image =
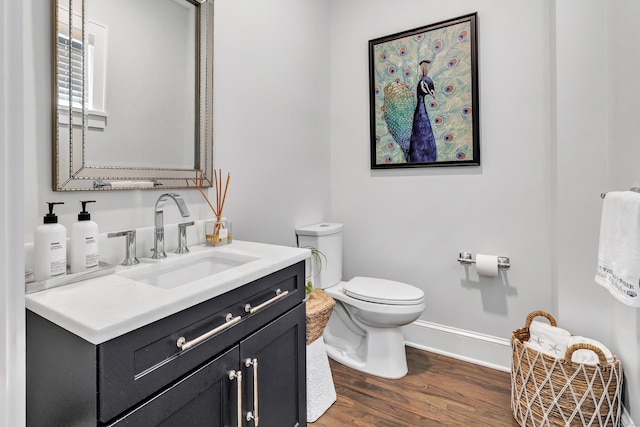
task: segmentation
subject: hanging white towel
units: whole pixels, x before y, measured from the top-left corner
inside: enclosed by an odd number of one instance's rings
[[[614,297],[625,304],[635,307],[640,307],[640,193],[629,191],[622,192],[608,192],[604,200],[601,221],[597,272],[595,278],[596,283],[608,289]]]
[[[612,353],[608,348],[598,341],[580,336],[570,336],[568,343],[569,347],[575,344],[579,344],[580,343],[593,345],[601,350],[605,356],[608,363],[610,364],[614,362],[614,358]],[[573,352],[571,359],[572,362],[593,365],[597,365],[599,362],[599,358],[597,354],[590,350],[584,349],[580,349]]]

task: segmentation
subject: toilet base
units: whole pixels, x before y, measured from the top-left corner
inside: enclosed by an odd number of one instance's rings
[[[357,370],[380,377],[391,379],[398,379],[404,377],[408,372],[403,332],[401,327],[389,328],[374,328],[365,330],[365,335],[359,343],[339,338],[331,332],[331,321],[324,333],[324,337],[327,353],[335,361]]]

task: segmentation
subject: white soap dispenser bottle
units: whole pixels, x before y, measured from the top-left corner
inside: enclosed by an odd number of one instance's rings
[[[63,204],[63,202],[47,202],[49,206],[49,213],[44,216],[44,223],[36,228],[34,235],[34,281],[41,281],[65,275],[67,266],[66,253],[66,228],[62,225],[57,223],[57,217],[53,212],[54,205],[59,204]]]
[[[78,221],[72,224],[70,234],[70,269],[71,273],[77,273],[98,268],[99,263],[98,246],[98,225],[92,220],[86,208],[86,203],[95,203],[94,199],[89,201],[81,201],[82,206],[82,210],[77,216]]]

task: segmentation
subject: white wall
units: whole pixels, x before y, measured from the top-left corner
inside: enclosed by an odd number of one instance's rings
[[[610,93],[608,129],[609,165],[608,169],[609,189],[626,189],[632,186],[640,186],[640,174],[637,163],[640,156],[640,146],[637,141],[640,130],[640,122],[637,118],[637,103],[640,96],[640,80],[638,76],[639,61],[637,55],[632,54],[640,44],[640,35],[636,29],[637,21],[640,16],[640,3],[632,0],[607,2],[608,23],[607,48],[610,55],[607,61],[607,80]],[[640,424],[640,364],[640,310],[625,306],[610,298],[608,313],[610,317],[610,338],[626,362],[624,366],[627,398],[625,403],[636,423]]]
[[[558,1],[556,8],[557,32],[556,72],[557,136],[555,153],[557,165],[556,178],[556,212],[557,218],[556,259],[558,283],[558,303],[562,323],[577,334],[587,334],[598,340],[607,341],[608,323],[604,301],[608,301],[608,292],[594,283],[602,200],[600,193],[608,190],[607,173],[607,139],[606,30],[603,19],[606,13],[604,1],[593,0],[585,2]],[[584,90],[587,82],[598,82],[596,91]],[[593,52],[600,52],[597,59]]]
[[[295,245],[294,227],[322,221],[329,213],[329,108],[328,97],[330,80],[327,71],[329,52],[327,3],[322,0],[305,1],[287,0],[268,1],[252,0],[216,0],[214,129],[214,158],[220,167],[233,171],[233,188],[227,201],[235,237],[287,245]]]
[[[557,227],[558,303],[561,320],[573,333],[590,336],[608,344],[621,359],[625,375],[625,406],[632,419],[640,421],[640,372],[637,364],[640,347],[640,317],[637,310],[619,303],[593,281],[596,262],[602,201],[598,194],[611,190],[624,190],[640,183],[636,161],[640,152],[636,142],[638,126],[634,107],[640,92],[640,82],[637,77],[638,58],[629,52],[636,50],[640,38],[635,30],[635,23],[640,15],[640,6],[634,1],[614,2],[566,0],[556,3],[557,37],[557,197],[556,201]]]
[[[425,290],[427,307],[421,318],[423,330],[413,332],[410,340],[419,345],[432,348],[430,327],[443,326],[501,338],[502,357],[494,362],[508,366],[508,339],[512,330],[523,325],[526,315],[535,308],[554,312],[554,287],[551,268],[550,195],[552,165],[549,160],[551,104],[550,98],[548,2],[516,2],[496,0],[489,2],[463,1],[447,2],[407,0],[393,2],[364,0],[332,1],[331,18],[331,118],[331,174],[332,220],[345,223],[345,253],[344,276],[369,275],[408,282]],[[478,28],[481,166],[400,170],[369,170],[369,124],[367,40],[478,11]],[[478,278],[473,267],[467,269],[456,261],[460,251],[510,256],[512,267],[502,277],[494,279]]]
[[[16,184],[16,177],[24,175],[22,167],[25,110],[23,100],[23,75],[25,68],[23,53],[24,39],[22,24],[26,8],[22,2],[1,2],[0,7],[0,91],[2,95],[0,101],[0,213],[0,285],[0,426],[19,426],[25,424],[25,380],[24,292],[21,284],[23,275],[22,234],[22,187]]]

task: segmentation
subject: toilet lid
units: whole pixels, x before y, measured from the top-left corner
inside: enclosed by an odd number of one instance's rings
[[[355,277],[344,284],[344,290],[345,294],[351,297],[365,301],[374,303],[396,305],[406,305],[419,304],[424,301],[424,292],[416,287],[403,283],[384,279],[364,277]]]

